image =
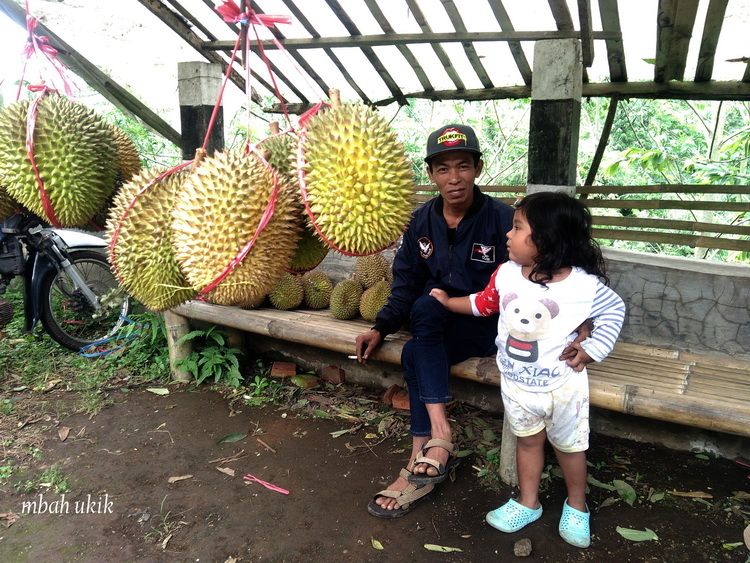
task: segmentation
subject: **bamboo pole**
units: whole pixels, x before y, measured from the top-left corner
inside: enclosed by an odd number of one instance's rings
[[[182,383],[187,383],[191,381],[191,374],[182,368],[178,367],[178,363],[188,358],[192,352],[192,345],[191,341],[184,341],[178,344],[178,341],[190,331],[190,326],[187,318],[174,312],[173,310],[163,312],[163,316],[166,328],[170,368],[172,374],[175,381]]]

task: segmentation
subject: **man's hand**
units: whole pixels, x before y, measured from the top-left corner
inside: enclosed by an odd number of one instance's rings
[[[357,336],[355,343],[357,359],[358,363],[364,364],[374,350],[379,346],[383,339],[381,333],[374,329],[370,329],[370,330]]]
[[[564,349],[559,359],[564,361],[577,372],[582,371],[585,366],[593,360],[583,349],[580,343],[591,336],[594,327],[592,319],[586,319],[576,330],[578,335],[574,341]]]

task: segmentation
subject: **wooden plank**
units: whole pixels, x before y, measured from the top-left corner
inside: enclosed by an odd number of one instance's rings
[[[391,93],[400,105],[406,105],[407,101],[399,87],[388,71],[378,55],[374,51],[370,46],[364,46],[360,48],[364,55],[384,82]],[[362,35],[357,27],[337,0],[325,0],[325,1],[334,14],[347,30],[352,38],[357,37]]]
[[[667,59],[664,80],[683,80],[690,39],[695,22],[699,0],[678,0],[677,9],[674,15],[673,26],[671,37],[671,43]]]
[[[308,62],[295,50],[287,51],[287,52],[318,86],[326,96],[331,88],[328,85]],[[270,32],[279,42],[284,39],[283,33],[275,26],[268,29]],[[264,13],[254,0],[251,3],[251,7],[257,14],[264,14]],[[213,0],[204,0],[212,6]]]
[[[531,86],[532,72],[527,59],[519,41],[508,41],[508,47],[525,84]],[[503,32],[511,32],[515,31],[513,24],[501,0],[489,0],[490,6]]]
[[[694,78],[696,82],[711,80],[712,76],[715,54],[723,22],[726,9],[728,4],[728,0],[710,0],[706,16],[698,57],[698,61]]]
[[[427,76],[424,70],[415,56],[407,46],[402,44],[397,44],[397,48],[417,77],[422,87],[423,91],[428,92],[435,90]],[[377,22],[385,34],[391,34],[395,35],[395,31],[375,0],[365,0],[366,5]]]
[[[590,0],[578,0],[578,9],[581,38],[582,54],[583,67],[587,68],[591,66],[594,58],[593,30],[591,15],[591,7]]]
[[[611,130],[617,110],[619,99],[618,97],[612,97],[610,102],[600,138],[592,160],[590,168],[584,183],[585,186],[591,186],[595,180],[601,161],[602,157],[610,136]],[[580,199],[585,199],[588,194],[582,194]]]
[[[750,240],[743,240],[670,233],[664,233],[624,230],[616,230],[593,228],[593,234],[594,238],[613,240],[624,240],[689,246],[694,247],[740,251],[750,251]]]
[[[644,209],[672,209],[695,210],[731,211],[746,212],[750,211],[750,202],[728,202],[706,201],[659,200],[635,200],[623,199],[613,200],[589,199],[586,204],[591,208]]]
[[[608,63],[610,74],[610,80],[613,82],[627,82],[627,77],[626,62],[625,58],[624,47],[622,39],[609,39],[605,41],[606,46]],[[621,33],[619,13],[617,0],[599,0],[599,9],[602,22],[603,31]]]
[[[49,37],[51,45],[58,50],[58,57],[70,70],[84,80],[88,85],[121,110],[140,119],[144,124],[176,145],[180,145],[181,134],[136,97],[101,70],[41,22],[37,22],[36,35]],[[0,0],[0,12],[26,30],[26,17],[24,9],[12,0]]]
[[[228,68],[229,64],[221,55],[204,49],[203,46],[204,41],[181,19],[178,17],[159,0],[137,0],[200,54],[209,61],[221,65],[224,72]],[[246,88],[245,79],[233,69],[230,74],[230,78],[234,84],[244,92]],[[267,81],[252,71],[252,76],[261,83],[264,87],[273,93],[273,88]],[[256,91],[251,92],[253,101],[260,104],[262,100]]]
[[[399,34],[387,33],[373,35],[361,35],[330,37],[315,36],[311,38],[286,38],[278,40],[285,48],[297,50],[331,48],[360,48],[391,45],[422,44],[428,43],[435,47],[437,43],[503,42],[508,41],[514,42],[559,39],[580,38],[579,31],[519,31],[467,32],[435,33],[428,31],[422,33]],[[205,41],[204,49],[214,51],[220,50],[231,51],[235,41],[219,40],[221,41]],[[593,32],[594,39],[622,39],[621,33],[609,32]],[[261,40],[264,50],[278,50],[277,44],[269,40]],[[254,50],[257,46],[250,45]]]
[[[323,47],[324,52],[331,60],[347,82],[363,101],[368,104],[373,103],[354,79],[348,71],[346,67],[330,47]],[[307,19],[302,11],[290,0],[281,0],[285,6],[299,23],[304,27],[314,40],[319,39],[320,35],[314,27]],[[309,108],[310,104],[301,104],[301,107]],[[307,110],[295,111],[288,109],[294,113],[301,113]],[[328,89],[324,92],[328,95]],[[288,39],[284,39],[283,41],[289,41]],[[278,104],[273,107],[279,107]]]
[[[697,194],[750,194],[750,185],[725,185],[663,184],[656,185],[628,186],[578,186],[578,191],[583,194],[616,194],[620,195],[629,194],[662,194],[666,193]],[[509,188],[522,188],[522,185],[517,187],[506,187]],[[505,186],[496,186],[502,188]]]
[[[443,48],[438,42],[430,42],[432,48],[448,76],[453,83],[457,91],[463,91],[465,88],[464,84],[453,65],[452,61]],[[416,0],[406,0],[407,6],[412,16],[420,27],[422,34],[432,34],[432,30],[422,12]]]
[[[477,75],[484,88],[492,88],[493,84],[490,79],[471,41],[466,41],[461,44],[473,69]],[[457,8],[452,0],[440,0],[456,32],[466,34],[467,30],[460,15]]]
[[[699,232],[708,232],[739,235],[750,236],[750,226],[736,225],[726,225],[715,223],[710,223],[690,221],[685,221],[651,218],[642,218],[615,216],[607,216],[592,214],[593,224],[597,226],[614,226],[625,227],[633,229],[653,229],[676,230]]]
[[[678,0],[659,0],[657,15],[657,35],[654,74],[654,82],[660,83],[665,81],[666,69],[667,61],[671,44],[671,40],[673,25],[673,20]]]
[[[192,25],[198,29],[210,40],[214,40],[217,38],[212,33],[202,22],[202,21],[191,12],[182,6],[178,0],[167,0],[180,15]]]

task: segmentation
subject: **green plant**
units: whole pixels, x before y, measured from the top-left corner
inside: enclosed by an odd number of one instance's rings
[[[279,382],[268,378],[267,376],[261,374],[255,376],[253,381],[248,386],[248,392],[243,397],[247,405],[254,406],[258,406],[267,403],[272,403],[278,400],[280,393],[284,386]]]
[[[14,466],[9,462],[3,465],[0,465],[0,484],[4,484],[7,480],[8,481],[14,472]]]
[[[215,327],[204,330],[194,330],[183,336],[177,342],[177,346],[187,341],[196,341],[203,342],[198,350],[193,350],[187,358],[178,362],[178,366],[189,372],[194,377],[196,386],[208,379],[213,379],[213,383],[222,383],[235,388],[240,386],[242,377],[239,370],[239,356],[243,353],[237,348],[225,347],[226,339],[222,332]]]
[[[53,491],[58,494],[69,492],[71,490],[68,478],[62,474],[59,468],[54,465],[45,471],[36,479],[21,481],[16,485],[16,489],[20,492],[28,494],[37,490],[41,487],[45,487]]]
[[[15,411],[15,403],[13,399],[7,398],[3,398],[0,402],[0,414],[5,415],[12,415]]]
[[[166,336],[166,329],[162,315],[151,312],[131,315],[132,322],[122,327],[118,333],[118,338],[120,338],[124,345],[121,351],[110,356],[111,360],[116,367],[128,371],[138,382],[148,382],[169,377],[169,360]]]

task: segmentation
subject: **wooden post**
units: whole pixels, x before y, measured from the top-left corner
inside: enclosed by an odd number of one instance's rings
[[[575,191],[582,80],[581,45],[577,39],[540,40],[535,44],[529,139],[528,174],[527,194],[542,191],[564,191],[573,195]]]
[[[500,456],[500,477],[505,484],[514,487],[518,485],[518,480],[516,458],[516,451],[517,441],[516,437],[512,432],[508,421],[507,414],[504,414]]]
[[[178,66],[178,88],[181,122],[181,144],[182,156],[184,160],[192,159],[197,149],[203,145],[204,139],[214,108],[217,94],[223,79],[221,68],[219,64],[200,62],[180,62]],[[212,155],[214,151],[224,149],[223,118],[223,110],[220,106],[207,147],[207,155]]]
[[[178,340],[190,331],[190,326],[187,318],[180,315],[170,310],[163,313],[166,329],[171,373],[176,381],[182,383],[190,382],[191,378],[190,373],[176,366],[178,362],[187,358],[192,353],[192,342],[188,341],[177,344]]]

